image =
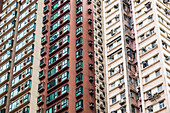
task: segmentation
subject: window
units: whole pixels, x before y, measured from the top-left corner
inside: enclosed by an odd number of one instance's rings
[[[159,61],[158,60],[158,55],[157,55],[153,57],[153,62]]]
[[[57,54],[50,58],[48,62],[48,65],[50,65],[54,62],[58,60],[58,52]]]
[[[83,17],[82,16],[78,16],[80,17],[76,18],[76,24],[78,24],[82,22],[83,21]]]
[[[112,98],[112,104],[116,102],[116,96]]]
[[[155,72],[156,76],[156,77],[160,75],[160,70],[159,70]]]
[[[58,30],[55,34],[50,37],[50,42],[51,42],[57,38],[59,37],[59,32]],[[58,42],[57,41],[57,43],[58,43]]]
[[[55,20],[56,18],[60,16],[60,11],[57,11],[56,13],[51,16],[51,21]]]
[[[141,10],[137,12],[138,17],[140,15],[141,15]]]
[[[67,59],[63,61],[62,64],[62,68],[67,67],[65,66],[69,66],[69,59]]]
[[[79,100],[81,101],[76,102],[76,110],[81,109],[79,108],[83,108],[83,100]]]
[[[58,7],[60,6],[60,1],[58,1],[58,2],[54,4],[51,8],[52,12],[53,11]]]
[[[81,69],[79,68],[83,68],[83,61],[78,61],[80,62],[76,63],[76,70]]]
[[[70,20],[70,14],[68,14],[64,16],[63,22],[68,21],[66,20]]]
[[[69,72],[67,71],[65,72],[61,75],[62,77],[62,81],[63,81],[69,78]]]
[[[67,84],[61,88],[61,94],[63,94],[69,91],[69,85]]]
[[[68,10],[70,10],[70,4],[68,4],[64,6],[64,12]]]
[[[58,42],[56,43],[49,48],[49,53],[51,53],[56,50],[59,46],[59,43]]]
[[[115,88],[116,84],[115,86],[115,82],[111,84],[111,87],[112,89]]]
[[[67,47],[63,49],[62,57],[63,56],[67,54],[69,54],[69,47]]]
[[[83,33],[83,27],[81,26],[77,28],[76,31],[76,35],[81,34],[79,33]]]
[[[80,57],[78,56],[83,56],[83,49],[78,49],[80,50],[76,51],[76,58]]]
[[[53,106],[46,110],[46,113],[54,113],[58,110],[56,110],[57,108],[55,104],[54,106]]]
[[[78,87],[80,88],[76,88],[76,96],[81,95],[79,94],[83,94],[83,86]]]
[[[67,106],[68,106],[68,98],[66,98],[62,100],[61,103],[61,108],[63,108]]]
[[[76,14],[80,13],[80,11],[81,13],[83,9],[82,6],[78,6],[80,7],[76,8]]]
[[[163,91],[162,86],[163,85],[161,85],[157,87],[159,93]]]
[[[130,91],[130,97],[133,98],[134,98],[134,95],[132,91]]]
[[[149,80],[149,76],[145,77],[145,82],[146,84]]]
[[[48,71],[48,77],[52,76],[53,75],[57,72],[58,72],[58,66],[55,66],[55,67]]]
[[[83,38],[81,36],[80,38],[76,40],[76,46],[80,46],[78,45],[83,44]]]
[[[125,96],[125,92],[124,92],[120,94],[122,100]]]
[[[57,91],[54,92],[48,96],[47,97],[47,103],[48,103],[56,98],[57,98]]]
[[[170,71],[168,70],[166,70],[167,77],[168,75],[170,78]]]
[[[145,36],[143,35],[141,36],[140,37],[141,41],[145,39]]]
[[[81,73],[77,75],[76,78],[76,83],[80,81],[83,81],[83,74]]]
[[[147,68],[145,67],[149,66],[148,61],[144,61],[143,64],[143,68]]]
[[[63,33],[67,32],[65,31],[70,31],[70,25],[68,23],[67,25],[63,27]]]
[[[57,78],[53,79],[55,80],[50,81],[47,85],[47,90],[56,85],[57,85]]]
[[[109,47],[109,51],[110,50],[113,48],[113,44],[112,43]]]
[[[160,101],[162,102],[159,102],[160,109],[161,109],[165,107],[164,105],[164,101]]]
[[[139,23],[139,28],[142,28],[143,26],[143,22]]]

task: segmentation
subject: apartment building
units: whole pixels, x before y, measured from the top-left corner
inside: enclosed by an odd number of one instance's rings
[[[134,0],[132,2],[132,9],[134,10],[133,14],[134,20],[134,24],[136,44],[137,55],[139,71],[139,77],[140,81],[142,105],[143,109],[143,113],[169,113],[170,111],[170,57],[170,53],[169,49],[170,45],[170,4],[169,0],[138,0],[134,1]]]
[[[42,32],[43,36],[41,40],[42,47],[41,52],[42,60],[41,58],[40,64],[41,70],[39,74],[39,78],[41,82],[38,88],[39,95],[37,103],[39,107],[38,113],[53,113],[51,112],[60,113],[96,113],[95,87],[95,70],[97,67],[95,66],[94,43],[94,20],[93,5],[93,1],[89,0],[44,0],[44,10],[43,25]],[[102,105],[102,110],[106,109],[105,107],[106,103],[99,103],[104,105]],[[99,4],[97,7],[102,6]],[[97,4],[97,1],[94,3]],[[104,99],[105,97],[101,98]],[[101,14],[101,8],[100,11]]]
[[[139,113],[139,112],[142,107],[141,108],[140,95],[139,97],[140,92],[140,88],[138,84],[139,83],[138,74],[138,69],[136,56],[135,43],[135,39],[133,18],[131,6],[131,1],[125,0],[108,0],[104,1],[104,10],[105,16],[104,14],[105,36],[105,44],[106,50],[105,54],[107,55],[106,62],[107,73],[106,71],[107,79],[107,90],[108,100],[107,98],[108,104],[108,113]]]
[[[169,47],[170,37],[170,25],[169,21],[170,13],[170,4],[169,0],[122,0],[108,0],[104,1],[105,5],[105,21],[105,28],[107,63],[107,79],[108,107],[109,113],[141,113],[139,112],[148,113],[170,113],[170,99],[169,95],[170,85],[169,81],[170,71],[170,59],[169,61],[170,55]]]
[[[39,0],[0,0],[0,113],[35,113],[38,108],[37,104],[38,90],[38,85],[39,83],[38,76],[40,69],[39,65],[36,64],[41,60],[40,54],[41,44],[39,40],[42,35],[41,33],[42,21],[43,9],[40,7],[43,5],[43,1]]]

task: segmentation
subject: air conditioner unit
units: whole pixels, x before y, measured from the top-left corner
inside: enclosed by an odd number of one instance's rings
[[[140,0],[135,0],[136,3],[140,3]]]
[[[170,38],[170,34],[167,34],[167,37]]]
[[[92,0],[88,0],[88,4],[91,4]]]
[[[167,55],[166,60],[169,60],[170,58],[170,56],[168,56]]]
[[[91,82],[93,82],[93,77],[91,75],[89,78],[90,83]]]
[[[124,83],[119,83],[118,86],[120,88],[122,88],[123,84]]]
[[[127,101],[123,98],[124,99],[120,99],[119,104],[122,105]]]
[[[93,95],[94,94],[94,90],[92,89],[90,89],[89,92],[90,95]]]
[[[94,108],[94,103],[90,103],[89,107],[92,109]]]
[[[91,14],[92,12],[92,10],[90,9],[88,9],[88,13]]]
[[[163,3],[168,3],[170,1],[168,0],[163,0]]]
[[[153,110],[153,107],[152,106],[148,106],[147,109],[149,110]]]

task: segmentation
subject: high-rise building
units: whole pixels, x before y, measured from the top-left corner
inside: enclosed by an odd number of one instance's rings
[[[170,13],[170,4],[169,0],[106,0],[104,4],[105,20],[104,19],[105,25],[106,54],[107,56],[106,62],[107,74],[107,80],[108,108],[108,112],[111,113],[141,113],[139,112],[148,113],[158,112],[161,113],[170,113],[170,85],[169,81],[170,75],[170,59],[170,51],[168,50],[169,46],[170,36],[170,25],[169,21]]]
[[[41,8],[43,5],[43,0],[0,0],[0,113],[35,113],[38,108],[37,104],[38,90],[38,85],[39,83],[38,76],[40,69],[39,65],[36,64],[41,60],[40,54],[41,44],[40,40],[42,36],[41,30],[42,24],[43,9]]]
[[[170,44],[170,1],[168,0],[135,0],[137,1],[132,1],[132,5],[134,21],[134,26],[136,43],[137,57],[138,61],[139,73],[140,84],[143,113],[169,113],[170,111],[170,50],[169,52]]]
[[[40,66],[42,70],[40,71],[39,78],[42,81],[39,85],[39,91],[38,104],[39,108],[38,113],[42,112],[51,113],[51,111],[58,113],[77,113],[75,112],[84,113],[96,113],[96,103],[99,110],[103,111],[107,110],[106,105],[104,98],[106,100],[104,91],[102,93],[102,99],[97,95],[98,100],[100,99],[102,103],[97,103],[98,101],[94,99],[96,94],[95,88],[95,72],[96,68],[95,61],[98,62],[98,57],[94,55],[94,44],[98,42],[94,40],[94,32],[97,34],[97,31],[94,31],[94,20],[96,18],[101,14],[101,1],[96,2],[91,0],[44,0],[44,15],[43,20],[44,26],[42,30],[43,38],[42,36],[41,42],[42,46],[41,53],[42,58],[40,62]],[[102,78],[100,79],[104,80],[104,69],[102,66],[100,73]],[[99,27],[102,31],[102,27],[100,23],[102,23],[102,18],[100,17]],[[93,11],[94,3],[95,5],[96,9],[100,9],[97,15],[97,10]],[[101,63],[103,59],[102,55],[103,49],[101,49],[101,54],[99,54],[101,58]],[[102,86],[102,90],[104,90],[105,83],[103,81]],[[102,32],[99,36],[102,37]],[[100,41],[102,45],[102,40],[100,40]],[[98,105],[101,104],[101,107]],[[99,75],[97,75],[99,79]]]
[[[140,92],[138,85],[137,62],[136,57],[135,42],[135,38],[133,26],[133,19],[131,6],[131,2],[127,0],[108,0],[104,2],[105,6],[104,5],[105,21],[104,19],[105,25],[105,35],[107,62],[106,60],[107,71],[106,76],[107,74],[107,83],[108,105],[108,112],[111,113],[126,113],[124,112],[131,113],[139,113],[139,111],[140,105],[138,101],[139,99],[138,95]]]

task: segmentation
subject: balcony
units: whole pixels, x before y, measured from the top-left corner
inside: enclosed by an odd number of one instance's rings
[[[41,44],[44,45],[47,43],[48,36],[47,35],[43,35],[43,37],[41,39]]]
[[[31,80],[29,80],[25,82],[16,88],[11,91],[11,95],[10,100],[12,101],[19,97],[30,90],[31,88]]]
[[[62,6],[65,6],[67,2],[68,3],[70,0],[65,0],[63,1],[63,0],[59,0],[58,2],[55,3],[55,0],[52,0],[52,4],[54,4],[54,5],[52,5],[51,9],[52,13],[56,12],[58,9],[60,9]],[[54,3],[55,3],[55,4]]]
[[[48,25],[46,25],[42,27],[42,34],[44,34],[48,32]]]
[[[1,45],[3,45],[9,41],[7,40],[11,40],[14,36],[15,32],[15,30],[11,30],[11,31],[4,35],[5,36],[1,35],[2,39],[1,37],[1,43],[0,41]]]
[[[46,24],[47,23],[49,19],[49,15],[45,15],[43,18],[43,24]]]
[[[76,71],[77,73],[83,70],[83,61],[80,61],[76,63]]]
[[[60,10],[55,13],[51,16],[51,24],[53,24],[53,23],[64,15],[68,13],[70,11],[70,7],[68,3],[67,6],[68,4],[68,8],[67,9],[61,8],[60,9]],[[65,5],[65,7],[66,7],[66,6]]]
[[[10,106],[9,113],[13,113],[22,108],[22,107],[27,105],[30,101],[30,93],[25,94],[24,96],[22,96],[10,104]],[[17,104],[18,103],[20,104]]]
[[[0,83],[1,85],[7,82],[9,79],[10,72],[8,72],[6,73],[1,75],[0,78]]]
[[[44,14],[47,14],[49,12],[50,6],[48,5],[46,5],[43,9]]]
[[[33,56],[32,55],[28,57],[18,64],[14,66],[13,76],[17,75],[18,74],[29,67],[33,64]]]
[[[63,37],[64,37],[66,36],[64,35],[69,36],[65,34],[68,34],[70,31],[70,25],[69,24],[65,25],[63,28],[59,28],[61,29],[59,30],[54,34],[50,37],[50,45],[54,44],[55,42],[59,40]]]
[[[60,113],[65,110],[68,109],[68,98],[63,99],[61,102],[59,102],[57,104],[57,112],[55,113]],[[64,103],[62,101],[66,101],[66,104],[63,105],[62,103]]]
[[[2,43],[8,39],[10,39],[11,36],[14,36],[15,30],[13,30],[16,24],[16,21],[15,20],[11,20],[13,21],[11,22],[5,26],[5,27],[0,30],[0,36],[1,36],[3,40],[2,39]]]
[[[7,93],[8,89],[8,84],[6,84],[0,87],[1,93],[0,91],[0,96],[2,96]]]
[[[76,112],[79,112],[83,110],[83,100],[82,99],[76,102]]]
[[[63,62],[61,62],[57,65],[48,71],[48,79],[50,79],[54,77],[56,75],[61,73],[62,72],[63,72],[69,68],[69,59],[64,60]]]
[[[50,100],[50,94],[48,99],[47,102],[47,106],[51,105],[51,103],[53,103],[59,100],[67,95],[68,95],[69,91],[68,90],[67,88],[63,93],[61,90],[63,89],[63,87],[67,86],[66,89],[67,87],[68,89],[68,85],[66,85],[60,88],[56,89],[59,91],[53,93],[57,93],[56,96],[56,98],[51,98]]]
[[[6,105],[7,97],[8,96],[3,96],[5,97],[1,97],[0,100],[1,104],[0,102],[0,107],[2,108]]]
[[[42,68],[46,66],[46,58],[44,58],[40,60],[40,67]]]
[[[43,57],[47,52],[47,47],[45,46],[46,47],[42,47],[41,50],[41,56]]]
[[[44,0],[44,4],[48,4],[49,2],[49,0]]]
[[[45,82],[41,82],[38,86],[38,92],[40,93],[44,91],[45,90],[44,86],[45,88]]]
[[[41,109],[37,110],[37,113],[44,113],[44,108],[39,108]]]
[[[51,81],[47,84],[47,92],[50,92],[55,89],[61,86],[68,81],[69,81],[69,72],[67,71],[62,74],[55,79]],[[62,78],[62,75],[64,75],[64,74],[68,75],[64,78]]]
[[[15,76],[12,81],[12,88],[14,88],[21,84],[26,80],[32,76],[32,68],[30,67],[28,68],[19,74],[17,75],[19,76]]]
[[[41,80],[45,78],[45,71],[47,70],[41,70],[39,73],[39,79]]]
[[[37,100],[37,105],[39,106],[43,104],[45,99],[44,95],[42,95],[38,97]]]

